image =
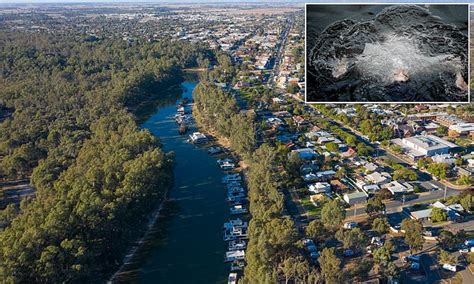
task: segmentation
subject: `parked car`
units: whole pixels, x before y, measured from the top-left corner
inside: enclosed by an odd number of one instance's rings
[[[461,254],[465,254],[470,252],[470,249],[469,248],[465,246],[461,246],[459,250],[460,255]]]
[[[443,264],[442,268],[449,271],[456,272],[457,270],[457,269],[456,265],[447,264]]]
[[[352,229],[357,227],[357,223],[355,222],[346,222],[345,224],[344,222],[343,228],[346,229]]]

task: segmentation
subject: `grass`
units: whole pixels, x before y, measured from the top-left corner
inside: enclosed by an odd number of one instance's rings
[[[299,201],[305,210],[308,216],[308,217],[312,217],[319,216],[321,213],[322,208],[321,207],[315,207],[311,202],[308,196],[304,198]]]

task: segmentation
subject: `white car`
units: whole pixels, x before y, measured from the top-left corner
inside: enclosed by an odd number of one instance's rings
[[[355,222],[346,222],[345,224],[344,222],[343,228],[346,229],[352,229],[357,227],[357,223]]]
[[[469,248],[465,247],[461,248],[460,247],[459,252],[460,254],[464,254],[469,253],[470,249],[469,251]]]
[[[449,271],[456,272],[457,270],[457,269],[456,265],[444,264],[443,264],[442,268]]]

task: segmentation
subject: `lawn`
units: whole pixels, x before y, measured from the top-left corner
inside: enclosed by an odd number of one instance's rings
[[[315,207],[311,202],[309,196],[301,199],[300,200],[301,205],[302,205],[306,212],[309,218],[310,217],[320,216],[321,212],[321,206],[319,207]]]

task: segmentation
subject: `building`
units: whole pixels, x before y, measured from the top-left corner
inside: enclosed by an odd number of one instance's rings
[[[467,136],[471,134],[469,133],[474,133],[474,123],[460,123],[462,124],[457,124],[449,126],[449,131],[448,129],[449,136],[455,137],[462,136]]]
[[[309,191],[316,194],[321,193],[327,193],[331,191],[331,186],[329,183],[325,182],[316,182],[318,183],[310,184],[308,187]]]
[[[302,148],[300,149],[292,150],[291,153],[297,153],[297,154],[301,159],[310,160],[314,158],[318,155],[313,149],[309,148]]]
[[[416,211],[411,211],[410,213],[410,217],[415,220],[425,221],[429,220],[432,212],[432,209],[430,208],[428,209],[427,209]]]
[[[393,142],[401,146],[407,151],[407,155],[412,158],[416,159],[424,157],[430,157],[443,154],[448,154],[451,149],[459,147],[457,145],[448,141],[433,135],[419,135],[415,136],[401,139],[401,145],[399,139],[394,139]]]
[[[386,172],[377,172],[377,171],[370,174],[366,175],[366,180],[373,184],[380,185],[390,182],[391,178],[390,174]]]
[[[353,192],[355,193],[345,194],[344,194],[343,198],[345,202],[351,205],[366,203],[368,195],[364,192]]]
[[[405,183],[401,183],[397,181],[393,181],[389,183],[382,186],[382,187],[387,189],[388,190],[393,194],[391,195],[404,194],[410,193],[414,191],[414,187],[410,184],[406,182]]]

